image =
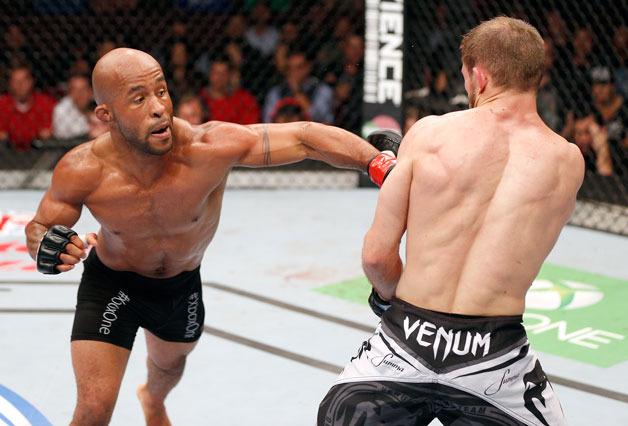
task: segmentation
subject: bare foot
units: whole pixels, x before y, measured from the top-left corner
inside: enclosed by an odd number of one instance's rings
[[[144,413],[147,426],[172,426],[166,412],[165,406],[162,401],[160,402],[155,402],[152,398],[147,389],[146,384],[143,384],[138,386],[136,393],[141,404]]]

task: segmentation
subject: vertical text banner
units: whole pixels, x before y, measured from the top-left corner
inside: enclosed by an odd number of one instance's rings
[[[404,13],[404,0],[366,0],[365,24],[364,97],[362,135],[366,136],[373,131],[379,129],[390,129],[401,132],[402,112]]]

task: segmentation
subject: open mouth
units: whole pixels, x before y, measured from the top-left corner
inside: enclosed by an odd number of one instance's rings
[[[151,134],[156,135],[165,135],[167,132],[169,127],[168,125],[164,125],[164,126],[152,131]]]
[[[152,130],[150,134],[151,134],[152,137],[162,140],[166,140],[170,138],[170,125],[169,123],[165,123],[161,125],[160,125]]]

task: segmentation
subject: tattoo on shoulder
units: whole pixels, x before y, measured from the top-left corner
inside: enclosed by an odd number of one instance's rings
[[[270,143],[268,129],[268,125],[264,123],[263,140],[263,164],[266,165],[270,165],[273,163],[271,162]]]

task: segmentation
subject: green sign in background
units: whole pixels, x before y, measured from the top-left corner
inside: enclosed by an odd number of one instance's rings
[[[549,264],[544,264],[537,278],[551,282],[555,285],[550,291],[559,292],[561,302],[560,306],[553,309],[529,309],[525,312],[536,314],[534,318],[524,318],[524,325],[533,327],[528,334],[529,339],[536,350],[553,354],[601,367],[609,367],[624,361],[628,360],[628,281]],[[319,287],[315,291],[358,303],[366,303],[371,287],[365,277],[359,277],[354,279]],[[534,332],[546,327],[534,327],[539,324],[538,315],[546,317],[550,325],[563,320],[563,334],[568,336],[588,327],[593,330],[601,330],[622,336],[623,339],[600,337],[609,343],[596,341],[596,338],[585,340],[597,346],[596,349],[575,344],[567,339],[562,341],[558,338],[559,332],[555,326],[539,333]],[[568,286],[567,280],[595,287],[604,294],[600,301],[591,305],[572,309],[569,302],[574,298],[574,289]]]

